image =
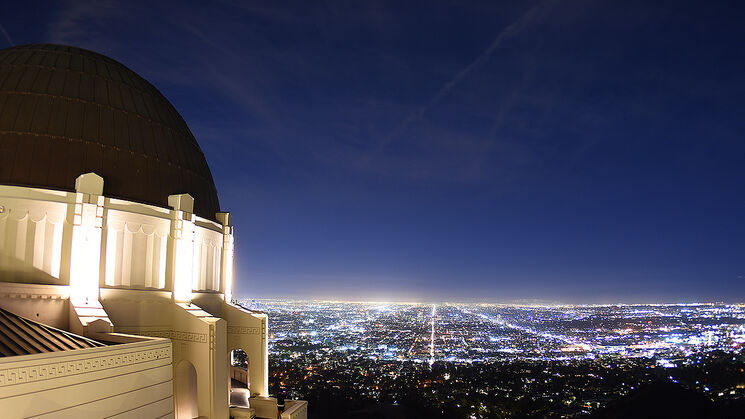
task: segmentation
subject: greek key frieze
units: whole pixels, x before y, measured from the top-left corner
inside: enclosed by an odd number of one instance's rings
[[[246,327],[232,326],[228,326],[227,329],[227,333],[230,334],[251,334],[258,335],[262,334],[261,332],[261,328],[257,327]]]
[[[113,353],[90,358],[65,361],[50,362],[45,364],[0,369],[0,386],[4,386],[34,382],[42,380],[65,377],[99,371],[105,369],[125,366],[172,357],[170,348],[166,347],[126,353]]]
[[[208,341],[207,334],[203,333],[168,330],[141,330],[126,328],[118,328],[117,332],[153,337],[166,338],[173,340],[201,343],[207,343]]]

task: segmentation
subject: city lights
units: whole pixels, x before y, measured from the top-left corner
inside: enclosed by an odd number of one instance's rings
[[[713,364],[729,369],[742,367],[745,324],[745,307],[740,305],[712,304],[532,306],[476,304],[361,303],[308,301],[245,300],[241,303],[249,308],[262,310],[270,314],[269,347],[271,369],[270,384],[274,392],[287,392],[292,396],[312,399],[315,391],[333,392],[378,403],[415,397],[423,403],[461,417],[489,417],[487,412],[520,415],[520,410],[511,410],[509,401],[521,397],[563,412],[587,413],[648,383],[663,379],[676,384],[685,382],[685,376],[719,374]],[[740,397],[745,390],[745,375],[740,374],[742,383],[724,379],[716,385],[691,382],[691,388],[703,392],[720,394],[722,399]],[[504,405],[479,408],[501,398],[505,400]],[[455,403],[456,400],[470,400],[468,404]],[[726,364],[722,364],[722,354],[727,354]]]

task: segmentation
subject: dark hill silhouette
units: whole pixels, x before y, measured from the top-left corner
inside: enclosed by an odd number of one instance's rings
[[[722,402],[716,403],[700,393],[671,382],[658,382],[640,388],[621,398],[610,403],[590,416],[594,419],[649,418],[693,418],[697,419],[708,418],[745,418],[745,403],[739,402]]]

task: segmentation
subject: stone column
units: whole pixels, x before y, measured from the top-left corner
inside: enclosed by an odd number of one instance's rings
[[[189,194],[178,194],[168,196],[168,203],[173,209],[171,213],[171,237],[174,242],[173,253],[173,276],[172,283],[173,299],[178,302],[190,302],[192,298],[194,242],[194,233],[195,235],[193,208],[194,200]]]
[[[226,212],[216,213],[216,217],[223,227],[223,245],[221,255],[220,284],[220,290],[224,295],[225,302],[231,303],[233,292],[234,245],[233,227],[231,214]]]
[[[73,304],[78,305],[97,302],[99,297],[101,241],[104,211],[103,178],[94,173],[87,173],[78,177],[75,184],[76,192],[74,209],[70,269],[70,293]]]

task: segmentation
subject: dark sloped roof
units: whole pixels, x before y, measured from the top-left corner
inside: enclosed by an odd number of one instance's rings
[[[17,315],[0,308],[0,356],[4,357],[8,356],[23,355],[79,349],[108,346],[102,343],[62,330],[51,327]]]
[[[40,44],[21,46],[0,50],[0,183],[73,191],[75,178],[84,173],[95,172],[104,178],[104,195],[167,207],[167,197],[172,194],[189,193],[195,198],[195,214],[214,220],[219,208],[218,195],[203,152],[183,119],[171,104],[154,86],[115,60],[93,52],[68,46]]]

